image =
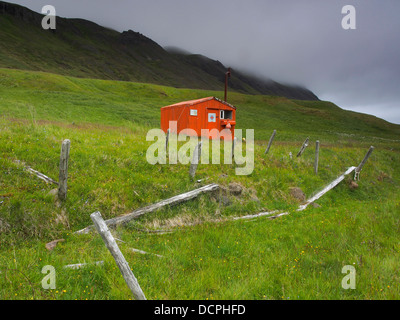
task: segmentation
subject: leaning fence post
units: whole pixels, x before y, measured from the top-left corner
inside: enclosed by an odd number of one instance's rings
[[[359,175],[363,167],[370,156],[374,149],[374,148],[375,147],[371,146],[368,151],[364,158],[355,170],[355,173],[354,180],[359,180]]]
[[[70,149],[70,141],[71,140],[67,139],[63,141],[61,149],[60,161],[59,170],[59,181],[58,196],[60,200],[65,200],[67,196],[67,191],[68,169],[68,164]]]
[[[308,145],[309,140],[308,136],[307,138],[304,142],[300,150],[297,155],[297,157],[301,156],[304,151]]]
[[[131,291],[133,295],[136,300],[147,300],[137,280],[124,257],[121,252],[115,240],[101,216],[100,212],[95,212],[90,215],[96,229],[101,236],[106,246],[112,255],[117,264],[124,279]]]
[[[193,155],[192,161],[190,167],[189,174],[191,178],[194,178],[201,155],[201,146],[202,142],[200,141],[196,146],[194,150]]]
[[[267,148],[264,153],[265,154],[267,154],[268,153],[271,146],[274,138],[276,134],[276,130],[274,130],[270,138]]]
[[[318,172],[319,155],[319,151],[320,145],[319,140],[317,140],[316,143],[315,157],[314,166],[314,171],[316,175]]]

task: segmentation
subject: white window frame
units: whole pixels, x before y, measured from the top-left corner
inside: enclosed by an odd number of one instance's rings
[[[233,115],[232,112],[233,111],[221,109],[220,112],[220,119],[225,119],[232,120]],[[226,117],[228,111],[231,116],[230,118]]]

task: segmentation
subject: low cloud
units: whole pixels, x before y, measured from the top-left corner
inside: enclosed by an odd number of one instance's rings
[[[398,33],[400,29],[400,2],[396,0],[352,0],[351,4],[356,8],[356,30],[343,30],[341,23],[344,16],[341,11],[348,1],[289,0],[283,1],[252,0],[246,1],[232,0],[206,1],[170,0],[166,1],[154,0],[112,0],[68,0],[36,0],[33,4],[30,0],[13,1],[40,13],[42,6],[49,4],[54,5],[59,16],[84,18],[119,31],[131,29],[144,34],[163,46],[175,46],[194,53],[199,53],[220,61],[226,65],[285,83],[302,85],[310,89],[322,99],[331,101],[343,108],[369,113],[400,124],[400,109],[398,105],[400,98],[400,43]]]

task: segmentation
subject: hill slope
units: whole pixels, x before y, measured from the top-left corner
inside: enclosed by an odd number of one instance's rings
[[[147,127],[158,128],[160,124],[160,108],[176,102],[212,96],[223,98],[223,91],[183,89],[157,85],[130,82],[93,79],[84,79],[47,73],[5,69],[0,69],[0,114],[9,118],[48,120],[69,123],[96,123],[115,126],[131,125],[132,123]],[[372,143],[375,137],[396,140],[400,137],[400,126],[372,116],[344,110],[330,102],[294,100],[281,97],[258,95],[247,95],[231,91],[229,101],[237,107],[237,128],[255,130],[255,139],[260,140],[268,140],[273,129],[278,130],[280,139],[291,140],[303,140],[307,137],[332,141],[339,139],[348,140],[363,137],[367,143]]]
[[[79,77],[130,81],[160,84],[177,87],[219,90],[224,88],[225,73],[227,69],[222,63],[199,55],[175,54],[169,53],[156,43],[143,35],[131,30],[120,33],[83,19],[69,19],[57,17],[57,30],[43,30],[41,26],[42,15],[21,6],[0,1],[0,67],[30,70],[43,71]],[[283,85],[273,81],[260,80],[252,76],[247,76],[233,69],[229,85],[231,89],[243,93],[276,95],[295,99],[310,100],[319,100],[310,90],[299,87]]]
[[[112,257],[98,234],[78,235],[72,233],[91,224],[90,214],[99,210],[104,219],[112,218],[211,183],[216,183],[228,191],[231,183],[243,188],[239,196],[227,192],[215,197],[205,194],[196,199],[143,216],[115,230],[121,251],[132,269],[148,299],[399,299],[400,157],[400,141],[376,139],[375,135],[398,140],[400,127],[370,116],[347,112],[328,102],[290,100],[286,98],[232,93],[230,98],[237,108],[240,128],[254,128],[257,139],[268,139],[273,128],[278,131],[270,152],[265,156],[266,141],[257,141],[254,147],[254,171],[248,176],[235,175],[235,165],[199,163],[195,182],[188,176],[189,164],[152,165],[146,159],[146,152],[153,141],[145,140],[149,128],[159,125],[159,107],[171,102],[211,95],[221,96],[222,92],[175,88],[157,85],[118,81],[83,79],[40,72],[0,69],[0,299],[61,299],[129,299],[131,295]],[[348,168],[362,160],[371,142],[376,148],[363,169],[357,188],[351,187],[352,177],[347,178],[305,211],[297,211],[300,202],[291,195],[290,188],[301,188],[308,198],[320,190]],[[55,185],[48,184],[25,171],[22,162],[54,179],[58,178],[61,141],[71,139],[71,148],[68,171],[68,197],[61,207],[53,196]],[[288,157],[298,151],[306,135],[321,140],[318,175],[313,170],[315,149],[311,143],[301,157]],[[57,291],[42,288],[42,268],[48,264],[56,268]],[[347,290],[341,287],[345,265],[355,266],[357,274],[357,290]],[[234,217],[274,210],[291,213],[270,221],[266,216],[251,220],[230,220]],[[64,238],[50,253],[46,248],[46,243]],[[87,263],[86,268],[69,270],[65,265]],[[138,254],[133,248],[163,256]],[[165,234],[161,230],[174,232]]]

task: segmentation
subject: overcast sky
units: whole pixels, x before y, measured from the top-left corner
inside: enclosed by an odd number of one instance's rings
[[[342,108],[375,115],[391,122],[400,124],[400,0],[331,0],[327,1],[315,0],[132,0],[26,0],[15,1],[8,0],[39,12],[44,5],[53,5],[58,16],[72,18],[84,18],[119,31],[131,29],[145,35],[163,46],[176,46],[193,53],[199,53],[222,62],[225,66],[250,71],[283,83],[299,84],[313,91],[320,99],[332,101]],[[342,28],[342,19],[347,15],[341,13],[344,5],[353,5],[356,11],[356,29],[346,30]]]

